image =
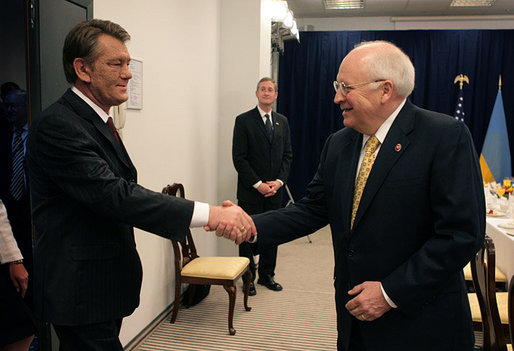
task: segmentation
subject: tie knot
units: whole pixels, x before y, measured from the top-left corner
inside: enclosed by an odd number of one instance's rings
[[[270,117],[270,115],[268,114],[266,114],[264,115],[266,119],[269,119]]]
[[[16,128],[16,134],[19,135],[23,135],[21,134],[25,131],[24,130],[23,128]]]
[[[108,125],[111,129],[114,128],[114,125],[112,117],[109,116],[107,120],[107,123]]]
[[[379,140],[377,139],[375,135],[374,135],[370,137],[366,143],[366,147],[365,152],[368,152],[372,154],[376,151],[377,148],[380,144]]]

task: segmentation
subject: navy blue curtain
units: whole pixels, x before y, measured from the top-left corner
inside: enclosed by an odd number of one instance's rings
[[[355,31],[333,32],[302,32],[300,36],[301,43],[291,40],[285,42],[285,50],[279,61],[279,92],[277,110],[287,116],[290,123],[293,154],[293,161],[288,183],[295,200],[304,196],[306,187],[316,171],[320,154],[326,139],[330,134],[344,127],[339,106],[333,103],[334,93],[332,83],[336,78],[340,63],[346,54],[359,42],[373,40],[387,40],[402,48],[411,59],[416,69],[415,89],[409,98],[416,106],[452,115],[454,114],[459,88],[454,79],[460,73],[469,77],[470,83],[463,86],[465,122],[472,134],[477,152],[481,151],[498,88],[499,75],[502,75],[502,92],[511,151],[514,144],[513,122],[514,110],[514,30],[415,30],[411,31]]]

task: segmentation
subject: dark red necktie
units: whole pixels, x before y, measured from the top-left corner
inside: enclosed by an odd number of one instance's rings
[[[115,137],[119,145],[119,143],[120,143],[118,135],[114,126],[112,117],[109,117],[107,121],[107,126],[108,124],[109,128]]]

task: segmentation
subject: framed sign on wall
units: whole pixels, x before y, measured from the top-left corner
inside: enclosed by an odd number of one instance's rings
[[[127,89],[128,89],[128,94],[127,109],[142,109],[143,105],[142,94],[143,88],[142,69],[143,65],[142,61],[137,59],[131,58],[129,68],[132,74],[132,79],[130,79]]]

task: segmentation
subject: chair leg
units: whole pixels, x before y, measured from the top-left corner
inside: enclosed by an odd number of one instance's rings
[[[245,284],[244,297],[244,306],[246,311],[250,311],[251,309],[252,308],[248,306],[248,299],[250,286],[252,275],[251,271],[249,269],[245,272],[244,276],[246,277],[243,280]]]
[[[234,310],[236,295],[236,289],[232,282],[223,286],[229,295],[229,311],[228,320],[229,330],[229,334],[232,335],[236,334],[236,330],[233,327],[233,318]]]
[[[176,281],[175,284],[175,299],[173,308],[173,312],[171,318],[170,323],[174,323],[177,317],[179,307],[180,303],[181,294],[181,283]]]

